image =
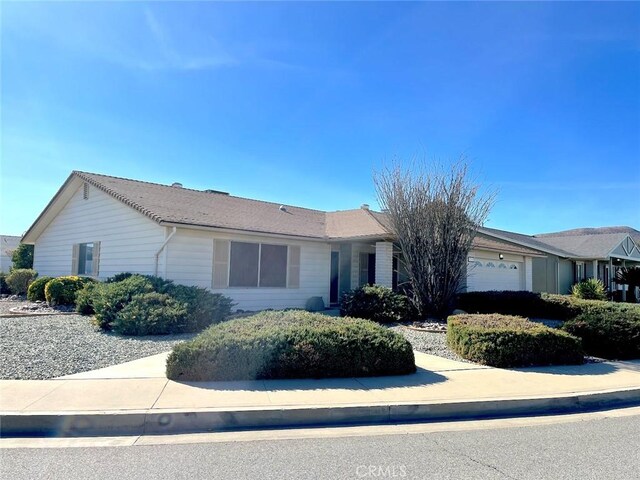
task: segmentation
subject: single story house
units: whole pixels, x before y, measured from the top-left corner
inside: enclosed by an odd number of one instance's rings
[[[20,236],[0,235],[0,272],[8,273],[12,266],[12,259],[13,253],[18,246],[20,242]]]
[[[375,283],[395,287],[404,280],[399,252],[382,213],[373,211],[366,205],[354,210],[327,212],[237,197],[215,190],[202,191],[185,188],[180,184],[163,185],[84,172],[74,170],[23,237],[22,242],[35,245],[34,268],[42,275],[58,276],[71,274],[86,275],[102,279],[124,271],[159,275],[179,283],[204,287],[231,297],[239,309],[254,310],[269,308],[304,307],[309,297],[320,296],[326,305],[337,304],[343,292],[367,283]],[[470,253],[465,289],[470,290],[532,290],[534,279],[533,262],[545,258],[546,253],[536,247],[512,241],[485,229],[477,235]]]
[[[621,268],[640,265],[640,231],[629,227],[602,227],[600,228],[584,228],[544,234],[526,235],[483,227],[481,231],[501,239],[544,252],[547,256],[533,258],[533,291],[564,294],[569,293],[572,285],[588,278],[600,279],[606,287],[613,290],[617,288],[615,281],[617,271]]]

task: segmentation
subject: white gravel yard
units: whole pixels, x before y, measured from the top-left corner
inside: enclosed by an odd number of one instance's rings
[[[91,324],[89,317],[78,315],[52,315],[42,316],[0,318],[0,379],[46,379],[110,366],[171,350],[176,343],[193,338],[196,334],[136,337],[125,337],[115,334],[102,332]]]
[[[388,328],[403,335],[411,344],[414,350],[425,353],[463,362],[469,362],[451,351],[446,344],[446,333],[434,333],[414,330],[401,325],[395,325]]]

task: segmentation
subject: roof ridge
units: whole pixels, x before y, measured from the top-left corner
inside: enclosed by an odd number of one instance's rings
[[[368,209],[365,209],[365,210],[372,219],[386,232],[390,234],[393,233],[389,231],[387,227],[380,222],[376,217],[373,212]],[[375,212],[377,213],[384,214],[384,212]]]
[[[322,210],[282,203],[239,196],[226,193],[216,192],[208,192],[201,190],[185,187],[178,187],[185,190],[208,195],[222,195],[228,198],[235,198],[243,200],[266,204],[289,207],[304,210],[321,213],[331,213],[324,210]],[[81,175],[92,175],[139,183],[169,188],[177,188],[170,185],[165,184],[134,179],[116,176],[97,173],[87,172],[77,170],[73,170],[72,172]],[[349,211],[347,210],[339,210],[342,211]]]

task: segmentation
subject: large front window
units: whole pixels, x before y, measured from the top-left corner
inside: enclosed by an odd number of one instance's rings
[[[232,241],[230,247],[229,287],[287,287],[287,263],[288,249],[286,245],[278,245],[238,242]]]

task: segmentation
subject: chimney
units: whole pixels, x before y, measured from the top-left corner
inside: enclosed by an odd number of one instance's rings
[[[365,204],[367,203],[363,204],[362,204],[360,208],[364,210],[369,210],[369,204]]]
[[[170,186],[178,188],[182,188],[183,186],[182,184],[178,182],[175,182]]]

